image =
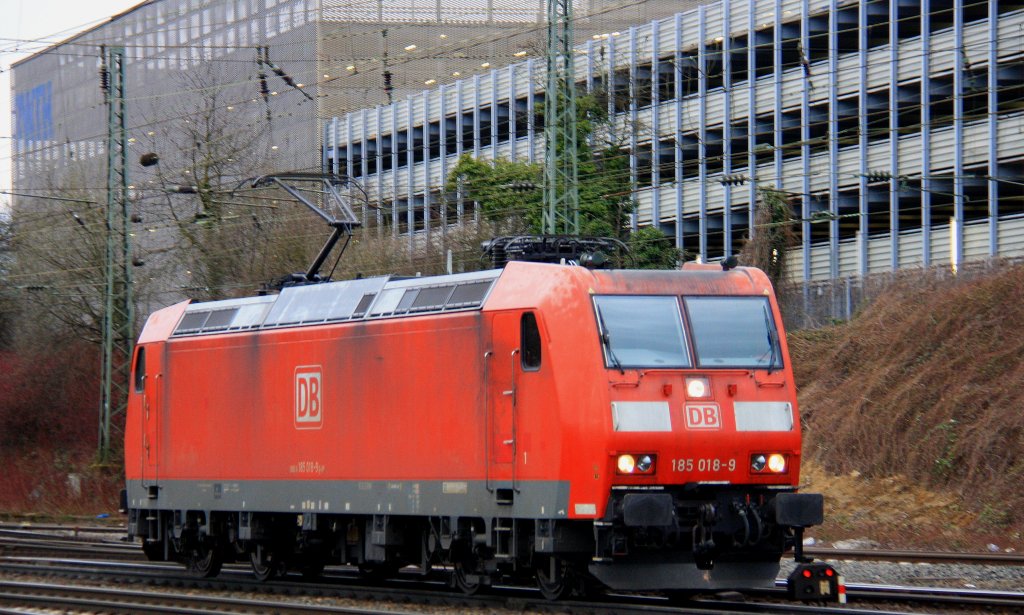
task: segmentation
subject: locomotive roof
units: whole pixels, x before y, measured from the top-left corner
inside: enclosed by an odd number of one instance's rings
[[[543,295],[562,296],[571,288],[590,293],[619,292],[634,294],[663,293],[669,287],[690,294],[758,294],[770,292],[767,280],[759,270],[740,267],[727,272],[718,267],[685,267],[681,270],[592,270],[575,266],[512,262],[502,269],[428,277],[404,278],[387,276],[285,288],[280,294],[180,305],[153,313],[142,335],[146,339],[163,339],[232,332],[478,310],[486,305],[497,310],[519,307]],[[498,278],[509,280],[498,285]]]
[[[280,294],[190,304],[171,335],[177,337],[302,325],[385,318],[389,317],[480,309],[501,269],[431,277],[403,278],[388,276],[284,288]]]

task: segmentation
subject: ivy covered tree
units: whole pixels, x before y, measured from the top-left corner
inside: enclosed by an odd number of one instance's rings
[[[756,206],[754,225],[755,232],[752,237],[747,239],[739,255],[739,260],[742,264],[759,268],[765,271],[774,286],[778,286],[784,278],[786,271],[786,254],[788,249],[796,244],[792,209],[786,194],[772,186],[758,187],[759,200]]]
[[[542,174],[540,165],[500,158],[493,162],[477,160],[468,154],[464,154],[450,172],[445,188],[450,200],[458,198],[475,202],[486,219],[499,225],[500,232],[516,233],[521,232],[539,233],[542,227],[542,193],[540,189]]]
[[[679,266],[680,261],[683,260],[683,252],[674,246],[672,240],[657,228],[652,226],[640,228],[629,236],[628,243],[635,267],[641,269],[673,269]]]
[[[625,242],[629,239],[628,217],[635,209],[630,181],[629,153],[622,145],[614,140],[608,127],[607,105],[598,93],[579,97],[577,103],[578,120],[577,124],[578,162],[580,217],[580,233],[584,235],[613,237]]]
[[[635,206],[629,181],[630,173],[628,152],[616,143],[601,139],[607,132],[606,107],[596,95],[586,95],[577,100],[578,121],[577,125],[580,235],[585,236],[614,238],[641,249],[641,255],[633,255],[637,266],[648,268],[674,268],[681,254],[657,228],[642,229],[636,240],[632,240],[627,221]],[[445,189],[447,193],[475,202],[486,219],[497,224],[501,232],[543,234],[542,165],[504,159],[481,161],[464,154],[450,172]]]

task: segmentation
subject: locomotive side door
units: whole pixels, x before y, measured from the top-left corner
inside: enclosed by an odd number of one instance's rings
[[[539,371],[541,366],[541,339],[537,316],[532,310],[493,314],[491,318],[491,346],[487,353],[487,470],[487,487],[495,492],[499,504],[511,504],[514,492],[518,491],[517,474],[525,463],[526,451],[519,434],[519,415],[527,405],[536,403],[536,381],[529,375]]]
[[[163,359],[164,343],[156,342],[140,347],[136,359],[134,382],[135,390],[143,394],[141,413],[142,424],[142,481],[144,486],[156,485],[158,481],[159,461],[159,433],[162,395],[163,391]]]
[[[487,393],[488,415],[487,458],[489,479],[508,479],[516,453],[515,421],[517,366],[519,350],[519,313],[505,312],[492,315],[490,324],[491,346],[487,356]]]

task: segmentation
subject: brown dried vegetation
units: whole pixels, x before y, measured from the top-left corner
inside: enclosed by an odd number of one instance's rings
[[[1024,442],[1024,266],[1012,266],[985,277],[964,281],[908,282],[892,287],[849,323],[789,335],[805,426],[804,454],[813,467],[808,475],[814,487],[858,510],[831,510],[831,534],[877,531],[901,546],[945,542],[947,547],[958,541],[976,549],[984,547],[983,539],[1004,546],[1019,543],[1024,522],[1024,458],[1020,455]],[[897,514],[884,523],[886,505]],[[895,494],[916,491],[906,502]],[[880,508],[878,515],[863,515],[863,511]]]

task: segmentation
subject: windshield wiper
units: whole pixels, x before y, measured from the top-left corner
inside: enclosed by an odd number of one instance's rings
[[[764,308],[765,320],[768,342],[770,348],[770,352],[768,370],[770,375],[776,366],[776,362],[778,350],[775,336],[773,333],[774,329],[773,325],[773,321],[769,307],[765,304]]]
[[[612,366],[616,368],[624,375],[625,371],[613,350],[610,341],[610,337],[601,311],[600,306],[595,306],[600,329],[599,336],[603,346],[606,350],[608,358],[612,364]]]

